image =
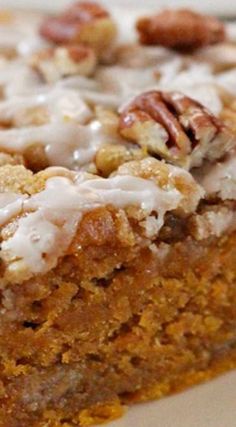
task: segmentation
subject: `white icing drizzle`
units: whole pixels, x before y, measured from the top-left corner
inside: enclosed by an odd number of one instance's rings
[[[4,94],[6,98],[14,96],[19,96],[27,94],[32,94],[36,90],[42,87],[39,77],[22,59],[17,59],[13,61],[5,61],[2,65],[0,69],[0,85],[3,89]]]
[[[53,87],[43,91],[40,94],[24,96],[13,96],[4,101],[0,102],[0,121],[11,121],[20,114],[25,111],[39,107],[42,107],[49,114],[51,122],[63,119],[73,120],[79,123],[84,123],[89,120],[92,116],[90,109],[85,103],[77,92],[71,89],[57,87]]]
[[[104,92],[107,93],[115,93],[122,98],[125,96],[130,96],[138,91],[142,91],[156,84],[157,80],[154,75],[153,68],[141,69],[121,67],[117,65],[112,67],[105,67],[100,70],[97,75],[97,79],[100,83]]]
[[[219,74],[216,78],[216,82],[221,86],[227,91],[231,94],[235,96],[236,94],[236,68],[234,68],[229,70],[228,70]]]
[[[232,153],[226,160],[222,162],[218,162],[206,168],[205,172],[200,172],[195,176],[201,186],[205,189],[207,196],[217,195],[223,200],[236,200],[236,154]]]
[[[218,162],[206,168],[205,172],[200,172],[195,176],[201,186],[205,189],[207,196],[217,195],[223,200],[228,200],[226,199],[235,200],[236,198],[236,154],[232,153],[226,160],[222,162]]]
[[[40,126],[36,126],[5,130],[0,131],[0,148],[10,153],[21,153],[25,151],[27,147],[37,144],[45,146],[45,151],[51,165],[58,165],[74,169],[76,169],[87,164],[92,161],[98,148],[103,142],[102,128],[100,122],[96,121],[92,121],[89,125],[85,126],[70,122],[64,121],[57,121]]]
[[[23,205],[24,200],[28,197],[25,195],[21,195],[14,193],[0,193],[0,226],[1,226],[6,223],[13,217],[21,212]]]
[[[100,67],[97,72],[94,80],[78,76],[62,80],[58,84],[64,87],[68,87],[79,90],[82,97],[89,102],[96,103],[110,107],[119,107],[122,103],[127,103],[127,99],[137,95],[144,91],[153,90],[178,90],[200,102],[214,113],[218,115],[222,108],[222,104],[217,89],[218,80],[213,74],[210,65],[206,64],[198,64],[193,62],[186,70],[182,71],[183,63],[183,59],[179,56],[173,55],[171,59],[168,55],[166,61],[158,62],[158,58],[155,65],[141,67],[120,65]],[[144,62],[146,62],[146,56],[150,49],[143,47],[143,52]],[[154,50],[158,48],[152,48]]]
[[[230,41],[234,43],[236,40],[236,27],[235,22],[227,22],[226,25],[227,39],[231,40]]]
[[[9,215],[26,214],[18,220],[18,227],[13,236],[2,243],[2,259],[9,258],[12,262],[21,260],[31,273],[43,273],[56,266],[59,257],[63,255],[73,239],[78,225],[84,212],[90,211],[100,206],[112,205],[118,208],[125,208],[129,206],[135,206],[143,210],[146,217],[155,212],[157,216],[155,227],[156,234],[163,225],[165,213],[177,208],[181,203],[183,196],[176,188],[170,187],[160,188],[151,181],[129,175],[118,175],[107,179],[95,178],[81,171],[73,180],[60,176],[48,178],[44,190],[23,200],[21,196],[15,199],[4,207],[8,214],[6,218],[0,213],[0,217],[2,224],[9,219]],[[18,203],[18,212],[14,203]]]

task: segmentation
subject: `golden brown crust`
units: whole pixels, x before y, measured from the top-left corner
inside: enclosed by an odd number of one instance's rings
[[[141,43],[149,45],[160,45],[179,50],[194,50],[201,47],[222,42],[225,38],[225,31],[224,26],[220,21],[213,17],[205,16],[187,9],[182,9],[178,10],[165,10],[158,14],[150,17],[138,19],[137,26]]]

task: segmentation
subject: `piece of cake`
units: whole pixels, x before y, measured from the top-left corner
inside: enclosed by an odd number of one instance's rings
[[[0,264],[1,273],[0,342],[0,427],[82,427],[102,423],[120,416],[128,404],[162,397],[236,367],[236,83],[236,62],[227,52],[235,50],[234,41],[229,38],[227,27],[217,20],[189,11],[169,11],[139,20],[137,26],[140,42],[125,45],[115,40],[116,27],[109,13],[96,3],[80,2],[55,17],[33,16],[29,21],[27,13],[0,13],[0,22],[6,42],[0,40],[0,225],[1,241]]]

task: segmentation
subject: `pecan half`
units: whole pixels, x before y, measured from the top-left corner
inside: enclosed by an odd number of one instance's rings
[[[40,73],[47,82],[51,83],[68,76],[77,75],[88,76],[92,74],[95,69],[97,60],[94,51],[89,47],[81,45],[70,45],[66,46],[47,48],[36,53],[30,58],[30,65]]]
[[[46,18],[42,23],[40,29],[40,34],[49,41],[58,44],[83,43],[93,47],[99,52],[111,45],[116,34],[116,27],[108,12],[100,5],[94,2],[76,2],[62,13],[56,16]]]
[[[204,159],[212,161],[221,157],[235,145],[235,138],[232,132],[224,125],[222,121],[214,116],[198,102],[178,92],[170,92],[152,91],[140,95],[131,102],[121,113],[119,126],[120,134],[125,138],[136,143],[143,148],[146,148],[150,154],[153,154],[165,159],[174,164],[179,164],[187,168],[196,167],[201,165]]]
[[[139,19],[136,25],[141,43],[149,45],[160,45],[179,50],[194,50],[200,47],[210,45],[221,42],[225,39],[225,32],[224,25],[217,19],[213,17],[205,16],[187,9],[181,9],[177,10],[165,10],[156,15]]]

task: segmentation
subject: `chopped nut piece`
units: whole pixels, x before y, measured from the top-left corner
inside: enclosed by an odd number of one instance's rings
[[[116,27],[108,12],[98,4],[94,2],[77,2],[58,16],[52,17],[48,17],[42,24],[40,30],[41,35],[49,41],[57,44],[78,43],[83,43],[91,46],[101,53],[105,48],[109,47],[112,43],[116,34]]]
[[[121,113],[119,130],[122,136],[130,140],[147,149],[149,153],[162,157],[175,164],[180,164],[188,168],[200,166],[205,158],[210,161],[221,158],[227,150],[231,149],[235,144],[235,138],[233,134],[219,119],[214,116],[205,108],[201,104],[178,92],[169,92],[151,91],[143,94],[134,99]]]
[[[94,52],[91,48],[81,45],[70,45],[68,46],[63,46],[45,49],[33,55],[30,60],[31,66],[39,72],[48,83],[54,82],[64,77],[75,75],[90,76],[96,68],[96,57]]]
[[[187,9],[182,9],[178,10],[165,10],[155,16],[141,18],[137,23],[137,29],[139,33],[140,41],[142,44],[153,45],[160,45],[179,50],[194,50],[201,47],[218,43],[225,39],[225,31],[224,26],[220,21],[213,17],[205,16]]]
[[[37,172],[46,168],[49,166],[48,160],[45,152],[45,148],[42,145],[38,144],[33,144],[27,148],[24,153],[24,157],[26,165],[29,169],[35,172]]]

